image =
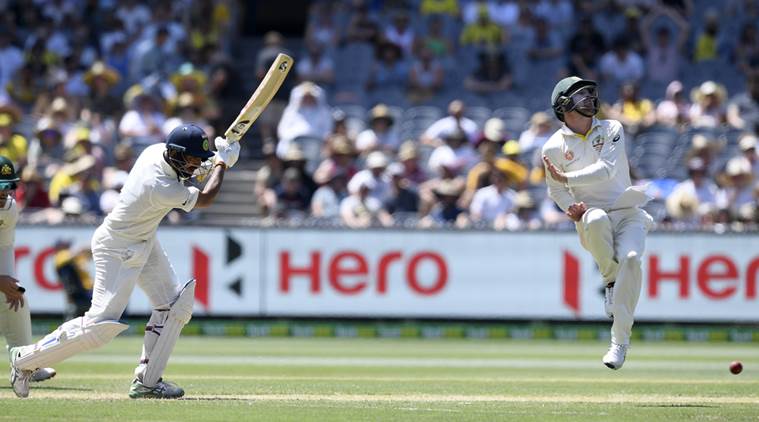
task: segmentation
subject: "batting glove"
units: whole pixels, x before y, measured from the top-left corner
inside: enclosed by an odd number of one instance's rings
[[[233,167],[239,159],[240,149],[239,142],[233,142],[231,143],[222,137],[215,137],[216,155],[215,162],[217,163],[222,162],[229,168]]]

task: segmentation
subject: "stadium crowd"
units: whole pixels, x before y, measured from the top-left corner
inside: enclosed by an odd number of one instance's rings
[[[199,0],[176,2],[142,2],[131,0],[8,1],[0,32],[0,154],[10,157],[21,170],[22,184],[17,195],[27,222],[55,222],[97,219],[112,208],[130,165],[144,146],[156,142],[183,121],[200,122],[212,137],[223,132],[251,91],[240,89],[240,73],[253,70],[260,81],[277,52],[285,51],[295,56],[296,66],[287,83],[250,132],[244,149],[261,151],[250,158],[249,168],[258,168],[252,192],[260,209],[262,224],[312,221],[354,227],[378,226],[484,228],[512,230],[571,227],[569,219],[547,198],[539,150],[559,125],[550,108],[550,91],[559,78],[571,74],[599,81],[603,100],[601,116],[620,120],[625,128],[634,183],[647,184],[654,200],[646,207],[662,226],[676,229],[753,230],[759,218],[759,162],[756,133],[759,120],[759,1],[729,0],[721,7],[710,1],[670,0],[520,0],[328,0],[312,2],[303,38],[289,39],[274,31],[266,34],[249,70],[229,59],[244,54],[235,18],[246,4],[229,0]]]

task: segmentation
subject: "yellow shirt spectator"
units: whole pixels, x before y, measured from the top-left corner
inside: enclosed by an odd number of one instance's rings
[[[622,106],[622,115],[631,122],[642,122],[653,110],[653,103],[649,100],[643,99],[636,101],[625,101]]]
[[[28,143],[25,137],[19,134],[13,133],[8,141],[0,141],[0,155],[7,157],[9,159],[17,166],[26,160],[28,147]]]
[[[717,42],[715,37],[705,34],[703,34],[697,39],[694,54],[694,59],[696,62],[703,61],[712,60],[717,57]]]
[[[481,20],[474,23],[467,25],[463,30],[461,34],[460,41],[461,45],[481,45],[485,44],[499,46],[503,40],[503,30],[495,23],[489,20],[483,21]]]
[[[420,13],[424,15],[435,14],[446,14],[452,16],[458,16],[459,10],[458,0],[422,0],[420,7]]]

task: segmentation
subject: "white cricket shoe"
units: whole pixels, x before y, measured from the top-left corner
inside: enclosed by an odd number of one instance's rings
[[[615,282],[611,282],[606,285],[604,289],[604,293],[605,297],[604,302],[604,310],[608,318],[613,319],[613,302],[614,288]]]
[[[31,378],[31,382],[40,382],[45,381],[54,377],[55,377],[57,373],[55,369],[51,368],[39,368],[33,372]]]
[[[10,382],[14,392],[19,398],[27,398],[29,394],[29,384],[33,371],[20,369],[15,366],[15,361],[17,354],[17,348],[11,348],[10,352],[11,356]]]
[[[606,354],[604,355],[603,360],[604,365],[611,369],[616,370],[620,369],[623,365],[625,361],[627,351],[629,346],[622,344],[617,344],[612,342]]]

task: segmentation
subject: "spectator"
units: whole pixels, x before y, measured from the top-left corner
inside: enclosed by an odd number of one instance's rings
[[[639,89],[637,85],[633,83],[626,83],[622,85],[620,98],[608,111],[608,116],[612,119],[618,120],[623,125],[626,132],[634,134],[652,125],[656,122],[656,117],[653,102],[647,99],[643,99],[639,97]]]
[[[30,109],[38,99],[45,91],[44,78],[36,74],[33,65],[27,62],[21,67],[7,84],[3,88],[11,99],[20,106],[26,110]]]
[[[376,89],[381,89],[384,93],[388,91],[403,92],[406,88],[409,73],[407,65],[402,59],[402,52],[399,47],[391,43],[381,43],[376,50],[376,60],[374,64],[366,87],[371,90]]]
[[[759,180],[759,156],[757,153],[757,143],[758,143],[756,135],[750,133],[741,135],[739,142],[739,148],[743,157],[744,157],[748,160],[752,167],[752,174],[755,180]]]
[[[716,201],[718,207],[723,214],[723,220],[732,221],[738,221],[746,219],[747,210],[751,209],[755,202],[752,170],[750,161],[741,155],[730,159],[726,166],[726,175],[728,178],[727,186],[719,192]]]
[[[316,171],[327,172],[337,169],[349,179],[359,171],[355,162],[356,152],[352,142],[344,135],[338,134],[331,137],[327,149],[327,158],[321,162]]]
[[[665,98],[658,105],[656,109],[656,119],[657,123],[667,127],[678,128],[682,128],[686,126],[690,123],[690,109],[691,105],[684,93],[683,84],[676,80],[669,83],[666,89]]]
[[[624,20],[621,27],[617,27],[618,31],[615,37],[626,37],[628,41],[630,50],[640,55],[645,54],[645,46],[643,41],[643,37],[641,33],[641,9],[636,6],[630,6],[625,8],[624,13]]]
[[[757,36],[757,28],[755,22],[750,22],[743,25],[735,49],[735,62],[744,75],[748,76],[752,75],[759,66],[759,36]]]
[[[296,65],[296,74],[300,82],[309,81],[324,87],[329,87],[333,85],[335,81],[334,66],[333,60],[325,54],[325,48],[320,42],[313,40],[307,40],[307,53],[304,57],[300,59]]]
[[[491,172],[491,184],[478,190],[475,194],[470,205],[469,212],[473,222],[482,222],[492,227],[497,226],[502,227],[509,215],[515,211],[515,204],[514,204],[516,192],[509,187],[509,180],[510,174],[504,171],[500,166],[496,165],[496,171]]]
[[[534,35],[528,48],[527,54],[533,63],[553,64],[561,56],[562,52],[561,44],[562,42],[560,35],[557,31],[553,30],[549,26],[548,20],[544,18],[538,18],[534,20]]]
[[[747,90],[735,96],[729,103],[727,107],[727,122],[734,128],[755,132],[759,129],[759,74],[749,76],[747,83]]]
[[[521,133],[518,140],[521,151],[526,154],[536,151],[541,151],[543,146],[553,133],[553,120],[546,112],[536,112],[531,116],[529,128]]]
[[[122,118],[119,124],[119,135],[125,139],[130,139],[135,146],[143,148],[155,143],[163,141],[163,135],[162,128],[165,122],[166,118],[162,111],[162,102],[160,98],[153,93],[146,90],[137,84],[129,90],[125,96],[125,100],[129,105],[129,109]]]
[[[128,175],[128,171],[120,170],[110,175],[108,179],[103,178],[103,186],[104,190],[102,194],[100,195],[99,206],[103,214],[108,214],[115,208],[119,201],[121,190],[126,182]]]
[[[426,181],[419,186],[419,192],[421,201],[420,206],[420,215],[425,216],[429,213],[431,209],[436,202],[434,191],[438,185],[446,181],[450,181],[460,186],[462,192],[465,186],[465,180],[460,174],[461,167],[456,161],[454,156],[446,156],[439,164],[438,168],[432,169],[436,172],[436,176]]]
[[[706,165],[701,158],[693,158],[687,162],[688,172],[688,179],[677,184],[666,200],[667,212],[674,221],[684,223],[694,227],[699,224],[709,224],[713,222],[716,211],[716,200],[718,192],[717,186],[708,178]]]
[[[696,63],[706,61],[715,60],[719,58],[721,39],[719,19],[719,13],[715,10],[711,10],[705,13],[705,21],[703,26],[703,30],[696,38],[693,55],[693,59]]]
[[[648,80],[657,82],[667,83],[678,78],[683,48],[688,39],[690,27],[687,21],[672,9],[665,7],[657,7],[643,19],[641,33],[647,56],[646,62]],[[655,31],[656,37],[652,37],[654,30],[653,25],[656,19],[663,16],[669,18],[677,27],[677,33],[674,39],[671,30],[666,26],[659,26]]]
[[[434,16],[437,15],[443,15],[452,18],[458,17],[460,13],[459,4],[459,0],[421,0],[419,7],[420,13],[425,16],[430,15]]]
[[[350,21],[345,32],[345,43],[350,44],[354,43],[375,45],[379,42],[380,34],[379,26],[374,18],[370,16],[368,6],[364,0],[354,0],[351,5]]]
[[[47,189],[43,179],[34,167],[28,166],[22,171],[19,187],[16,192],[16,199],[22,211],[37,210],[44,209],[50,207],[49,197]]]
[[[461,228],[468,225],[468,220],[466,210],[459,205],[459,199],[463,189],[462,185],[451,180],[444,180],[435,186],[433,190],[435,201],[428,215],[421,222],[421,227],[442,227],[455,225],[457,227]]]
[[[50,203],[56,206],[60,206],[63,199],[67,196],[85,196],[93,191],[87,186],[93,183],[90,172],[95,168],[96,160],[92,155],[85,155],[67,163],[52,179],[50,183],[49,194]],[[94,206],[84,208],[89,209],[94,208]]]
[[[415,141],[411,140],[406,140],[401,146],[398,154],[398,158],[404,169],[403,176],[407,182],[409,182],[411,187],[415,189],[421,184],[427,180],[427,174],[419,163],[419,155],[417,146]]]
[[[596,28],[590,16],[583,16],[577,26],[577,31],[572,37],[566,47],[569,52],[569,57],[568,70],[570,74],[577,75],[585,79],[595,80],[599,79],[598,70],[598,63],[602,54],[606,50],[604,38]]]
[[[603,55],[600,62],[600,71],[603,78],[615,83],[630,82],[638,82],[644,75],[644,71],[643,62],[641,58],[636,52],[631,50],[628,39],[624,36],[621,36],[613,42],[612,50]]]
[[[444,144],[444,139],[457,130],[463,130],[470,142],[474,142],[478,133],[478,128],[476,123],[472,120],[464,116],[465,108],[463,101],[459,100],[454,100],[449,103],[447,116],[438,120],[425,130],[421,137],[421,142],[429,145],[438,146]]]
[[[391,163],[387,169],[387,173],[390,177],[390,187],[388,196],[384,202],[384,207],[390,214],[403,213],[416,213],[419,208],[419,196],[411,187],[409,183],[404,177],[404,168],[402,164],[398,163]]]
[[[369,195],[383,203],[389,197],[390,191],[390,181],[388,177],[385,173],[388,163],[386,155],[379,151],[374,151],[369,153],[366,159],[366,168],[356,173],[350,180],[348,184],[348,188],[349,192],[358,192],[360,183],[361,184],[365,181],[369,181],[370,191]]]
[[[535,15],[546,20],[551,27],[556,28],[560,31],[570,28],[573,24],[574,14],[574,7],[571,1],[567,0],[540,0],[534,7]],[[560,35],[564,36],[567,34],[562,34]]]
[[[394,119],[390,112],[389,108],[383,104],[379,104],[371,109],[368,125],[369,127],[360,133],[356,139],[356,149],[360,152],[367,152],[377,150],[392,153],[396,151],[400,143],[400,139],[398,134],[394,129]]]
[[[301,173],[297,168],[291,167],[284,171],[280,185],[275,187],[276,203],[274,212],[276,217],[281,218],[291,218],[305,215],[310,206],[311,195],[303,184],[301,178]]]
[[[29,166],[42,172],[42,177],[51,177],[58,169],[63,159],[64,151],[62,140],[63,136],[59,128],[53,124],[52,120],[47,117],[43,117],[37,123],[35,135],[28,149],[28,156]]]
[[[169,32],[166,27],[162,27],[155,31],[155,35],[151,38],[142,41],[134,47],[134,51],[132,59],[132,68],[130,72],[132,76],[132,80],[138,80],[146,77],[152,74],[163,75],[168,75],[173,69],[177,67],[179,58],[169,42]]]
[[[468,206],[475,192],[479,189],[486,186],[490,183],[491,173],[493,169],[498,152],[502,147],[506,139],[506,131],[504,122],[498,118],[492,118],[486,121],[482,139],[480,139],[477,148],[480,158],[479,162],[472,167],[467,174],[466,181],[466,187],[461,202],[464,206]]]
[[[322,170],[317,170],[314,175],[314,179],[320,186],[314,194],[311,200],[310,208],[312,216],[320,218],[335,218],[340,216],[340,204],[347,196],[347,181],[346,174],[338,167],[325,168]]]
[[[399,47],[406,58],[411,56],[416,39],[414,31],[410,24],[410,16],[404,11],[398,11],[393,14],[390,25],[385,28],[384,35],[385,40]]]
[[[310,202],[311,195],[315,192],[318,187],[311,174],[307,169],[307,160],[303,152],[297,144],[293,144],[288,150],[282,158],[283,164],[285,171],[289,168],[294,168],[298,171],[300,184],[303,186],[308,194],[308,199]]]
[[[502,146],[502,152],[504,156],[496,159],[495,166],[504,172],[510,175],[510,179],[513,184],[521,189],[524,188],[528,178],[529,172],[527,167],[522,161],[522,151],[517,140],[509,140]]]
[[[257,183],[255,187],[256,196],[262,195],[264,189],[273,188],[279,184],[284,170],[284,162],[275,154],[275,146],[271,143],[266,142],[262,148],[263,160],[263,164],[257,172]]]
[[[21,50],[12,44],[12,34],[6,29],[0,30],[0,96],[2,96],[5,92],[6,87],[13,78],[15,74],[24,64],[24,59]]]
[[[83,80],[89,86],[89,91],[88,95],[85,99],[85,107],[89,112],[98,116],[95,119],[99,121],[109,118],[114,118],[121,112],[121,103],[115,94],[114,90],[121,78],[115,69],[100,61],[96,61],[84,75]]]
[[[167,136],[174,129],[186,123],[192,123],[197,125],[202,128],[209,138],[213,138],[215,134],[214,128],[208,122],[203,115],[202,109],[204,104],[204,99],[190,92],[181,92],[172,105],[172,114],[164,123],[162,127],[163,133]]]
[[[441,16],[437,15],[434,15],[429,18],[427,26],[427,32],[419,39],[417,41],[419,48],[425,48],[429,50],[437,60],[444,61],[450,58],[454,50],[453,45],[450,39],[444,32],[444,22]]]
[[[453,160],[463,171],[467,171],[473,167],[479,160],[479,158],[469,142],[467,142],[466,134],[461,130],[456,130],[445,137],[445,144],[435,148],[429,158],[428,167],[436,172],[442,163]]]
[[[425,47],[420,47],[418,53],[413,61],[409,75],[408,86],[408,92],[409,98],[412,103],[420,103],[428,100],[438,93],[442,87],[444,82],[444,70],[442,65],[435,57],[431,50]]]
[[[306,39],[316,42],[325,47],[326,50],[333,51],[337,46],[339,39],[339,30],[336,26],[334,20],[334,4],[325,2],[317,2],[312,5],[310,16],[312,16],[306,28],[305,35]]]
[[[349,183],[348,187],[350,195],[340,202],[340,213],[343,224],[350,228],[366,228],[378,225],[385,226],[391,226],[393,223],[393,217],[384,209],[380,200],[375,197],[370,195],[370,192],[375,189],[374,182],[370,179],[363,179],[353,183]]]
[[[505,219],[503,228],[511,231],[530,230],[536,230],[541,228],[543,224],[540,218],[540,213],[531,194],[527,190],[523,190],[516,193],[514,200],[514,205],[516,212]]]
[[[686,154],[686,159],[689,160],[692,158],[700,158],[703,162],[708,173],[714,161],[716,154],[722,149],[722,144],[712,136],[707,133],[695,133],[691,139],[691,147]]]
[[[512,78],[511,69],[505,54],[496,49],[486,49],[478,53],[478,64],[474,72],[467,77],[464,83],[466,89],[476,94],[481,95],[496,94],[510,89],[512,85]]]
[[[15,125],[21,116],[14,107],[7,105],[0,107],[0,155],[6,157],[11,160],[16,168],[23,168],[27,163],[28,144],[27,139],[15,129]]]
[[[460,38],[460,43],[463,48],[473,47],[481,49],[486,48],[500,48],[504,46],[506,42],[506,35],[499,25],[492,21],[486,8],[481,8],[478,12],[476,21],[466,25],[463,29]]]
[[[88,262],[93,258],[89,247],[83,248],[78,251],[72,250],[71,242],[67,240],[57,240],[54,246],[55,253],[54,258],[55,270],[61,284],[65,290],[67,304],[65,312],[66,320],[81,316],[89,309],[91,302],[91,294],[93,283],[90,275]]]
[[[326,95],[323,89],[310,82],[303,82],[294,88],[290,95],[290,100],[279,122],[277,130],[279,141],[276,150],[278,156],[283,157],[290,147],[293,140],[299,137],[311,137],[325,140],[332,130],[332,123],[331,110],[326,101]]]
[[[116,9],[115,16],[119,18],[123,23],[126,30],[130,35],[138,34],[150,21],[152,15],[148,7],[136,0],[123,0],[120,6]]]
[[[694,127],[708,127],[715,128],[720,126],[726,122],[726,112],[725,101],[727,93],[723,86],[712,81],[705,81],[698,87],[693,89],[691,93],[693,104],[690,110],[690,118],[691,122]]]

